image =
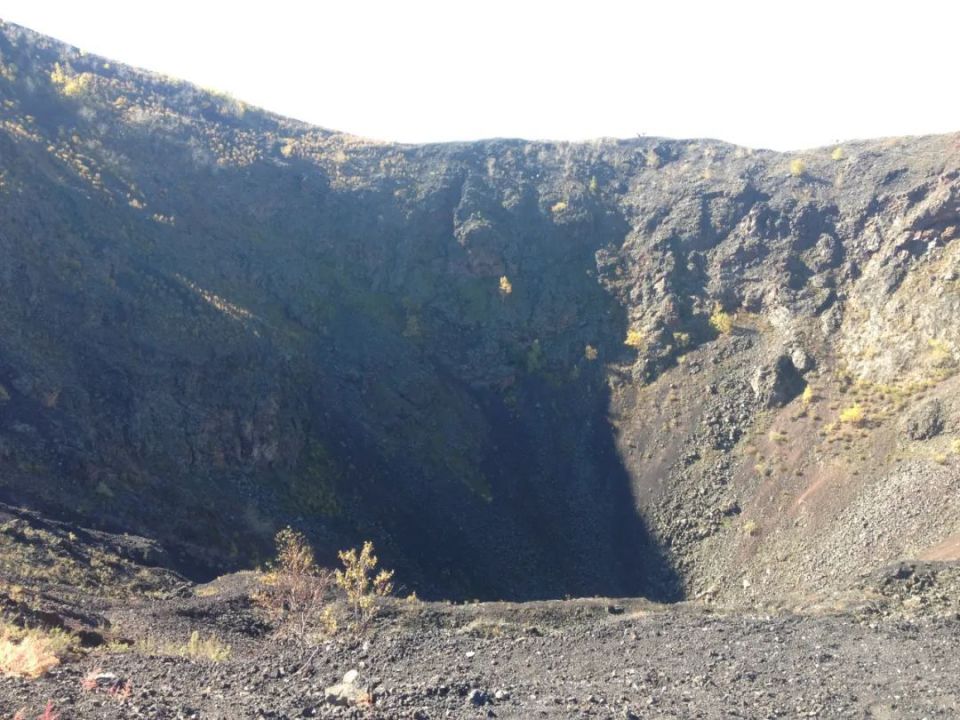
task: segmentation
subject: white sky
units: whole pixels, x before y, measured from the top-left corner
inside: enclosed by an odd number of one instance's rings
[[[746,145],[787,150],[874,136],[960,131],[960,2],[956,0],[767,0],[553,1],[523,0],[313,0],[265,2],[94,0],[0,0],[0,18],[49,34],[95,53],[225,91],[252,104],[330,128],[381,139],[415,142],[504,137],[575,140],[603,136],[714,137]]]

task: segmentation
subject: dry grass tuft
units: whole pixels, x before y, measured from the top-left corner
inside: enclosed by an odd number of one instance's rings
[[[23,630],[7,625],[0,633],[0,673],[6,676],[35,679],[41,677],[60,664],[61,658],[69,649],[70,643],[67,635],[63,633],[49,634],[34,630]]]
[[[135,650],[145,655],[158,656],[170,656],[181,657],[196,661],[223,662],[231,657],[231,647],[225,644],[214,635],[205,638],[197,631],[193,631],[185,644],[165,642],[158,642],[154,637],[149,637],[139,640],[135,643]]]

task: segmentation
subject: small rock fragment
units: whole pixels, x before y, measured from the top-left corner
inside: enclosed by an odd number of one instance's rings
[[[487,693],[479,689],[473,689],[468,695],[468,702],[475,706],[481,706],[486,705],[489,701],[489,697]]]

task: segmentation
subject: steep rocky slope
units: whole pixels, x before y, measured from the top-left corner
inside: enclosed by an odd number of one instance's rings
[[[0,34],[0,499],[108,530],[136,532],[159,541],[177,569],[196,577],[260,561],[276,528],[289,523],[307,530],[326,560],[339,548],[370,536],[409,588],[426,595],[519,599],[573,595],[697,596],[729,601],[803,595],[900,558],[951,560],[960,552],[960,455],[956,369],[960,322],[960,136],[881,140],[787,155],[707,141],[605,140],[582,144],[501,141],[411,147],[378,143],[293,122],[176,81],[123,67],[5,23]]]

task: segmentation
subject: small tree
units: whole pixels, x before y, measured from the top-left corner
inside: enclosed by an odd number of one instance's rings
[[[270,571],[263,578],[263,589],[255,598],[258,605],[263,608],[278,631],[291,637],[303,652],[310,645],[310,629],[319,621],[329,633],[335,630],[335,620],[329,607],[325,607],[326,599],[332,585],[332,577],[329,571],[319,567],[316,563],[313,549],[303,534],[288,527],[278,532],[275,539],[277,550],[277,556]]]
[[[354,615],[354,627],[359,630],[367,627],[379,609],[378,604],[380,598],[390,595],[393,590],[392,578],[395,572],[382,569],[377,572],[378,559],[374,554],[374,547],[372,541],[365,541],[359,553],[354,549],[339,552],[339,557],[344,567],[343,570],[336,570],[334,575],[337,585],[345,591],[348,603]]]

